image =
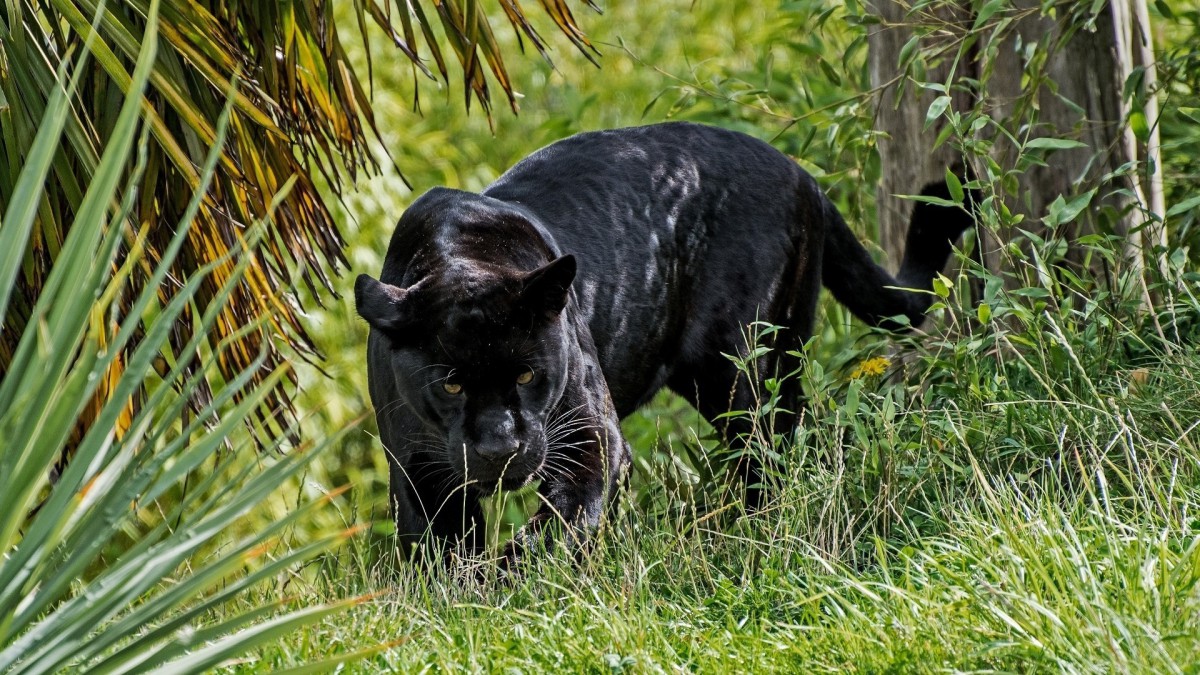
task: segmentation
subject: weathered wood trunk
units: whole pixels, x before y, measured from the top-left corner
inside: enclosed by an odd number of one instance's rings
[[[868,56],[871,84],[878,97],[876,128],[886,134],[878,143],[883,177],[877,191],[877,207],[880,242],[891,261],[901,259],[913,202],[900,196],[919,194],[924,186],[944,179],[946,168],[962,164],[962,157],[947,143],[934,150],[935,140],[946,124],[942,119],[925,129],[926,112],[940,93],[918,86],[900,71],[901,53],[920,27],[907,14],[910,3],[896,0],[875,0],[867,4],[882,21],[871,27],[868,36]],[[920,53],[929,53],[946,49],[954,50],[971,21],[971,12],[952,3],[942,3],[933,8],[924,23],[942,28],[920,41]],[[960,81],[965,77],[975,78],[974,63],[960,63],[954,72],[954,58],[936,60],[924,71],[922,79],[932,82]],[[975,103],[973,92],[958,90],[951,93],[951,108],[958,110],[970,109]]]
[[[1162,227],[1141,228],[1150,213],[1163,214],[1161,183],[1157,173],[1119,172],[1129,162],[1140,162],[1138,171],[1145,171],[1147,157],[1157,153],[1156,106],[1151,95],[1146,112],[1151,130],[1148,142],[1140,144],[1127,123],[1131,109],[1122,94],[1127,77],[1141,64],[1147,80],[1153,82],[1153,59],[1145,0],[1112,0],[1098,11],[1089,27],[1068,20],[1068,5],[1062,4],[1056,17],[1044,16],[1035,0],[1014,0],[1011,7],[987,18],[976,28],[977,16],[965,3],[945,2],[909,15],[911,3],[900,0],[874,0],[868,4],[881,20],[868,34],[871,83],[879,90],[877,126],[888,135],[879,144],[884,179],[877,191],[881,244],[892,258],[899,257],[911,203],[896,196],[916,194],[928,183],[943,180],[946,169],[964,161],[948,143],[934,150],[934,141],[947,122],[943,117],[925,130],[927,110],[939,92],[920,89],[911,78],[948,85],[952,109],[965,112],[977,105],[1022,142],[1041,137],[1073,139],[1086,147],[1050,152],[1046,166],[1034,166],[1020,176],[1016,189],[1006,191],[1004,201],[1013,212],[1026,216],[1021,227],[1043,236],[1059,236],[1069,243],[1089,232],[1113,232],[1126,239],[1126,262],[1140,269],[1148,243],[1163,242]],[[1079,217],[1052,232],[1040,222],[1059,195],[1067,199],[1097,187],[1097,197]],[[1019,147],[986,127],[979,131],[993,141],[991,155],[1004,170],[1016,166]],[[994,270],[1003,269],[998,243],[984,233],[979,244],[984,261]],[[916,68],[901,73],[899,62],[912,35],[922,34]],[[1082,265],[1084,251],[1071,245],[1065,263]],[[969,34],[975,38],[968,48],[959,49]]]

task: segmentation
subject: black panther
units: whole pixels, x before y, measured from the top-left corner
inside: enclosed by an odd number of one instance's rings
[[[666,386],[691,402],[733,445],[745,438],[747,420],[721,414],[751,408],[762,383],[748,380],[727,356],[747,354],[746,327],[756,320],[783,327],[768,352],[755,360],[760,379],[775,375],[811,335],[821,284],[866,323],[895,330],[920,323],[931,302],[931,281],[948,260],[954,240],[974,222],[966,209],[916,204],[900,270],[895,278],[875,263],[811,176],[768,144],[741,133],[690,123],[668,123],[579,134],[543,148],[514,166],[480,194],[436,187],[418,198],[401,217],[390,242],[379,280],[361,274],[354,285],[357,310],[370,323],[367,366],[370,392],[390,467],[390,494],[399,536],[405,550],[429,535],[442,552],[479,553],[485,540],[480,495],[540,480],[542,505],[519,540],[560,519],[577,535],[593,529],[631,459],[618,422]],[[803,396],[793,378],[786,380],[774,426],[782,432],[794,427]],[[750,507],[762,501],[760,466],[750,461],[746,469]],[[932,185],[930,191],[947,196],[945,185]]]

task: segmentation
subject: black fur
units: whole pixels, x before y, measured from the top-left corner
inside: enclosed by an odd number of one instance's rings
[[[483,541],[478,493],[540,479],[544,506],[534,518],[531,531],[559,516],[582,532],[597,524],[603,504],[629,463],[629,451],[617,423],[665,386],[684,396],[734,444],[747,430],[743,421],[718,418],[729,410],[749,409],[759,384],[742,378],[725,354],[746,354],[745,326],[761,320],[786,328],[757,366],[764,377],[776,373],[787,350],[799,348],[811,334],[820,285],[871,325],[900,328],[888,318],[901,314],[917,326],[931,302],[928,290],[960,233],[973,223],[966,211],[919,204],[915,210],[898,279],[874,263],[810,175],[765,143],[740,133],[683,122],[579,134],[544,148],[522,161],[480,194],[435,188],[416,200],[399,220],[378,281],[362,275],[355,285],[358,310],[372,325],[368,348],[370,390],[391,469],[391,492],[399,533],[407,544],[429,531],[439,543],[478,552]],[[791,383],[781,406],[794,412],[802,405],[802,393]],[[795,426],[795,416],[781,413],[774,422],[781,431]],[[748,464],[748,480],[757,482],[757,467]],[[530,369],[535,379],[519,385]]]

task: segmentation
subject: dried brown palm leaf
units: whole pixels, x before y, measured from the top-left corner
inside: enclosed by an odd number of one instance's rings
[[[199,180],[198,166],[216,138],[216,122],[229,96],[234,100],[221,162],[187,241],[166,283],[177,288],[203,266],[241,249],[244,225],[271,216],[271,233],[259,248],[212,331],[209,347],[230,337],[235,345],[221,354],[221,370],[227,377],[253,365],[266,347],[256,382],[262,382],[292,355],[315,361],[319,356],[300,319],[295,283],[303,284],[318,298],[333,291],[332,278],[346,266],[341,235],[316,186],[320,180],[338,194],[362,174],[378,170],[369,145],[379,137],[367,89],[350,64],[334,20],[332,0],[253,2],[237,0],[164,0],[161,4],[158,53],[141,108],[150,136],[140,195],[130,216],[130,230],[144,234],[126,244],[145,248],[144,272],[153,268],[181,216]],[[10,0],[0,11],[0,212],[9,199],[50,95],[62,82],[62,64],[87,46],[90,58],[38,209],[38,218],[17,284],[17,296],[0,329],[0,374],[5,368],[58,252],[115,120],[141,46],[150,0]],[[353,0],[359,40],[366,41],[370,30],[383,30],[397,50],[413,64],[415,74],[450,79],[445,45],[461,66],[468,107],[473,97],[490,114],[491,82],[501,90],[514,110],[516,100],[485,2],[471,0]],[[563,0],[540,0],[546,14],[590,60],[594,51]],[[517,0],[496,0],[504,17],[544,55],[546,47]],[[258,417],[269,430],[277,413],[290,410],[294,376],[283,377]],[[233,270],[217,269],[197,296],[197,311],[184,313],[179,320],[190,323],[212,301]],[[245,330],[266,315],[265,329]]]

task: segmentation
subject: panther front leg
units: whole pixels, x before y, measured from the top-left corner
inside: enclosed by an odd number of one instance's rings
[[[397,540],[401,556],[423,567],[438,567],[456,558],[471,557],[484,552],[485,534],[484,512],[477,496],[460,484],[446,478],[450,471],[449,467],[439,467],[423,456],[416,455],[406,465],[396,461],[391,461],[389,493]]]
[[[538,510],[505,548],[503,561],[508,566],[518,562],[527,550],[534,549],[540,544],[547,549],[551,548],[561,525],[561,537],[569,548],[582,555],[591,536],[599,527],[604,509],[614,498],[627,472],[631,459],[629,446],[621,434],[615,416],[610,414],[601,427],[589,427],[569,435],[548,452],[539,493],[541,504]]]

